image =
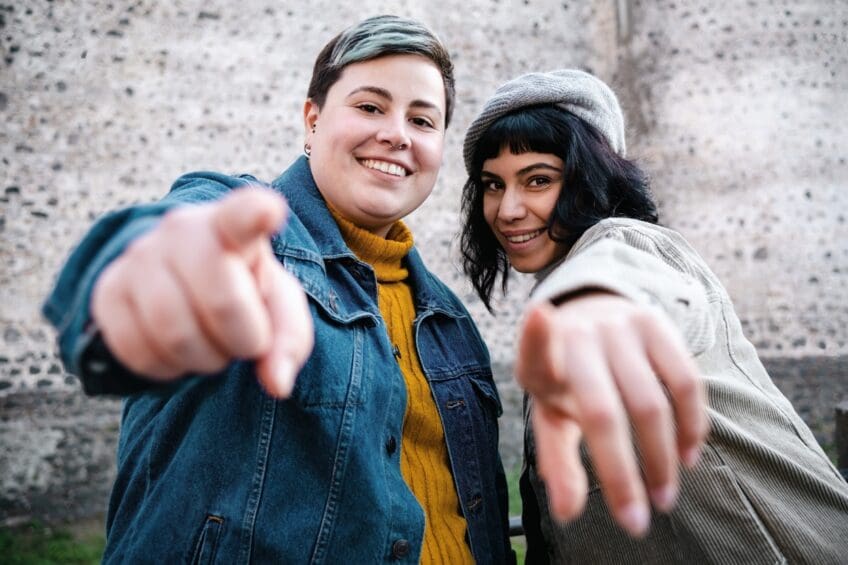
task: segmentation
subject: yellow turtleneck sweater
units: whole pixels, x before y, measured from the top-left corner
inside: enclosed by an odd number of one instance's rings
[[[414,344],[413,325],[415,310],[410,286],[407,281],[408,271],[401,263],[413,244],[411,233],[401,221],[395,223],[384,239],[356,226],[331,210],[346,243],[359,258],[373,267],[378,281],[378,305],[387,327],[389,340],[396,349],[396,359],[406,384],[407,402],[401,442],[400,463],[402,476],[425,512],[425,531],[420,563],[474,563],[470,548],[465,540],[466,522],[461,512],[450,465],[442,423],[428,383],[421,367]]]

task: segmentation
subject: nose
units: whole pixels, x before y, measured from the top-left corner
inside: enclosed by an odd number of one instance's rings
[[[511,186],[507,186],[504,190],[498,210],[498,217],[501,221],[508,222],[512,222],[521,219],[526,216],[527,210],[523,199],[523,195],[521,191]]]
[[[407,123],[404,116],[393,116],[387,115],[378,132],[376,138],[381,144],[385,144],[392,150],[399,150],[408,149],[411,145],[411,139],[407,130]]]

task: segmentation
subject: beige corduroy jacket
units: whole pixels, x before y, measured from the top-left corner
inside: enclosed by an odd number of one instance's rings
[[[606,219],[587,231],[561,262],[542,273],[532,295],[533,303],[584,288],[598,287],[662,309],[679,328],[702,373],[707,388],[711,431],[700,462],[694,470],[682,470],[681,492],[677,506],[669,515],[654,513],[649,534],[642,540],[632,539],[612,521],[584,452],[584,460],[590,479],[589,499],[584,514],[572,524],[558,525],[549,518],[544,487],[534,468],[535,448],[528,415],[533,406],[525,406],[525,467],[521,482],[528,547],[528,563],[713,563],[717,564],[782,563],[848,564],[848,487],[786,397],[776,388],[760,361],[752,344],[743,336],[742,328],[724,287],[683,237],[672,230],[631,219]]]

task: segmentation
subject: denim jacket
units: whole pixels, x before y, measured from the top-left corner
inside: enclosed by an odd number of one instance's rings
[[[424,531],[424,514],[400,473],[400,452],[407,391],[377,304],[377,283],[372,269],[348,250],[313,180],[307,161],[302,157],[270,185],[286,197],[291,208],[287,228],[272,238],[272,248],[284,267],[298,278],[307,294],[315,328],[315,350],[298,376],[291,399],[278,401],[263,393],[250,362],[235,362],[219,375],[189,376],[169,386],[154,387],[116,364],[109,370],[86,366],[85,353],[92,343],[86,330],[89,294],[99,272],[135,237],[154,226],[161,214],[175,205],[213,200],[256,179],[207,173],[182,176],[161,202],[117,212],[99,221],[70,258],[43,310],[59,331],[60,353],[69,371],[82,376],[87,392],[126,393],[118,452],[118,471],[109,506],[104,562],[207,563],[333,563],[418,562]],[[497,417],[502,413],[485,346],[471,318],[457,298],[425,266],[414,248],[406,258],[416,309],[414,332],[417,351],[441,417],[460,505],[467,522],[467,538],[477,563],[512,562],[507,525],[506,485],[498,450]]]

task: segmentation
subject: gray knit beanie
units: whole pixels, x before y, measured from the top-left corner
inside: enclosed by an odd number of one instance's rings
[[[560,107],[573,113],[593,126],[605,137],[614,151],[621,156],[625,156],[624,118],[616,96],[606,84],[592,75],[579,70],[569,69],[542,73],[529,73],[504,83],[486,103],[483,109],[467,130],[463,150],[464,159],[467,172],[472,175],[473,155],[480,137],[497,119],[511,112],[527,106],[550,104]]]

